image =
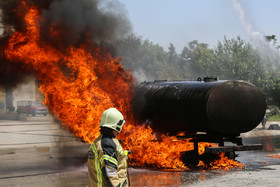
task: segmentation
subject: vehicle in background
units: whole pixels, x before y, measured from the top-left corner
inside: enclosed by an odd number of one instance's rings
[[[46,116],[48,113],[48,108],[39,101],[31,100],[25,100],[23,101],[17,101],[17,112],[19,113],[32,114],[32,116],[41,115],[42,115]]]

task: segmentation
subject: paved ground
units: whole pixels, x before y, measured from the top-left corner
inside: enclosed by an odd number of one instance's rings
[[[50,187],[63,186],[72,187],[81,186],[85,187],[88,183],[87,177],[86,156],[87,150],[89,145],[74,137],[49,116],[45,117],[39,117],[27,117],[27,121],[0,121],[0,186],[45,186]],[[237,160],[245,163],[246,167],[243,171],[203,170],[194,170],[183,172],[172,172],[144,169],[129,168],[132,186],[232,186],[279,186],[280,180],[279,176],[280,166],[280,159],[273,159],[267,156],[268,152],[241,152]],[[278,152],[279,144],[279,131],[256,130],[251,132],[253,134],[245,134],[246,139],[245,142],[252,143],[265,143],[267,149],[273,149]]]
[[[88,147],[88,144],[82,142],[78,139],[74,137],[57,123],[53,121],[51,117],[34,117],[28,117],[26,121],[0,121],[0,186],[87,186],[87,171],[83,167],[86,162],[86,155]]]

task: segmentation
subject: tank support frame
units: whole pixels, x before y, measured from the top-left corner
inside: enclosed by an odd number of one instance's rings
[[[234,136],[230,136],[214,134],[192,134],[194,135],[178,136],[176,137],[179,139],[191,139],[190,141],[194,143],[194,149],[191,151],[187,151],[182,153],[182,159],[184,163],[188,166],[194,166],[198,165],[199,161],[199,160],[203,160],[204,162],[209,163],[214,160],[218,158],[218,154],[224,152],[228,158],[234,159],[239,155],[235,154],[235,151],[243,151],[260,150],[264,149],[262,144],[257,144],[243,145],[242,138],[238,136],[240,135]],[[198,144],[200,142],[217,143],[219,147],[205,147],[205,152],[201,155],[199,155]],[[225,142],[230,142],[235,144],[237,145],[225,145]]]

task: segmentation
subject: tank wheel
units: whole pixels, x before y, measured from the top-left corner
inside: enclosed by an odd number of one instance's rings
[[[211,163],[216,160],[219,159],[219,154],[215,153],[203,153],[203,154],[199,156],[199,159],[205,163],[205,164],[210,165],[210,163]]]
[[[193,151],[186,151],[181,153],[181,160],[183,161],[184,165],[191,168],[196,167],[199,163],[199,161],[198,156],[196,151],[192,150]]]
[[[225,156],[226,156],[230,159],[234,159],[239,156],[233,151],[229,152],[225,152]]]

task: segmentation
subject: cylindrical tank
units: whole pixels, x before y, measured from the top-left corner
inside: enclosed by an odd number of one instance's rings
[[[133,100],[133,104],[135,117],[139,122],[145,123],[150,125],[154,131],[165,133],[175,134],[183,131],[190,134],[198,132],[204,132],[213,134],[232,135],[238,135],[241,133],[247,132],[255,128],[262,120],[264,116],[266,108],[266,103],[264,95],[252,84],[242,81],[216,81],[212,82],[196,81],[156,81],[152,82],[146,82],[142,83],[136,87],[135,95]]]

